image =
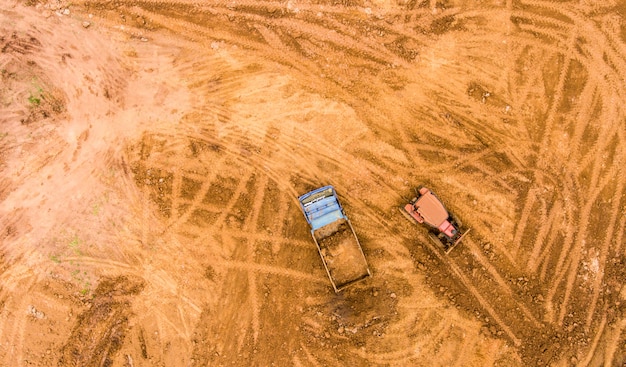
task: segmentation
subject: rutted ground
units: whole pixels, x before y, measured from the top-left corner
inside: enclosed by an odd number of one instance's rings
[[[162,365],[506,365],[621,365],[626,363],[625,264],[626,191],[624,173],[626,38],[618,6],[539,1],[475,2],[357,2],[349,3],[141,1],[95,1],[4,4],[0,14],[1,181],[0,358],[8,366],[77,364],[135,366]],[[335,296],[296,200],[298,195],[329,182],[336,187],[362,243],[374,277]],[[472,231],[463,243],[447,256],[427,239],[426,231],[406,221],[397,210],[418,183],[430,186]]]

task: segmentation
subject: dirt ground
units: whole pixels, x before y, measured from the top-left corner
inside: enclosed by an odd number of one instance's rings
[[[2,0],[0,6],[0,366],[626,366],[626,3],[620,0],[588,1],[525,0],[447,1],[369,0],[340,1],[172,0]],[[327,183],[334,185],[361,242],[373,277],[339,294],[334,294],[296,197]],[[398,209],[421,183],[432,189],[472,232],[447,256],[428,239],[427,229],[405,220]]]

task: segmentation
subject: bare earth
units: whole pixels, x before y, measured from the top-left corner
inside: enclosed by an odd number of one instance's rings
[[[0,366],[625,366],[626,357],[626,6],[623,1],[492,0],[410,1],[399,0],[311,1],[5,0],[0,5]],[[326,184],[334,185],[360,239],[373,277],[335,296],[296,199],[298,195]],[[397,209],[420,183],[432,189],[472,232],[447,256],[427,238],[427,230],[406,220]]]

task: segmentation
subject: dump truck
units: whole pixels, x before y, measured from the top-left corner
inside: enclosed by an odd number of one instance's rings
[[[329,185],[309,192],[299,197],[299,201],[306,220],[310,226],[312,236],[334,290],[337,293],[350,286],[371,276],[370,270],[358,239],[354,230],[339,201],[334,187]]]
[[[448,212],[440,199],[429,189],[420,185],[416,191],[416,196],[410,200],[400,208],[401,213],[413,223],[418,223],[427,225],[429,229],[429,236],[435,243],[443,248],[446,253],[449,253],[463,238],[469,231],[464,228],[460,220],[454,215]]]

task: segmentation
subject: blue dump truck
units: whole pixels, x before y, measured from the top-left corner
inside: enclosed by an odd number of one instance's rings
[[[299,197],[299,201],[305,217],[311,228],[311,233],[317,247],[330,280],[335,292],[339,292],[349,286],[371,276],[365,257],[355,232],[342,207],[338,200],[337,194],[332,186],[325,186],[310,192]]]

